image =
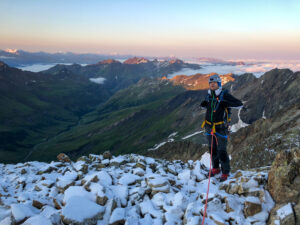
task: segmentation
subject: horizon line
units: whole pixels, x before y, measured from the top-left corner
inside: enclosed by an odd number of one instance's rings
[[[219,60],[230,61],[300,61],[300,57],[299,59],[291,59],[275,58],[277,59],[268,58],[260,59],[251,57],[247,58],[239,58],[241,57],[232,58],[224,59],[226,58],[215,56],[217,57],[211,56],[177,56],[173,54],[162,56],[141,55],[137,54],[125,53],[110,53],[90,52],[86,52],[66,51],[54,51],[38,50],[40,51],[29,50],[14,48],[6,48],[4,49],[0,49],[0,51],[4,51],[13,54],[13,53],[9,51],[22,51],[32,53],[38,53],[59,54],[65,54],[70,53],[80,55],[86,54],[106,56],[130,56],[134,57],[155,58],[172,58],[181,59],[181,58],[186,60],[191,59],[199,59],[203,58]]]

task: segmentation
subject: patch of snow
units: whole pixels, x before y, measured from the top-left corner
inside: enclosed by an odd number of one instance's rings
[[[11,210],[12,214],[16,221],[17,222],[18,222],[24,219],[24,218],[33,216],[37,214],[39,212],[29,204],[25,204],[19,203],[21,204],[12,204],[11,206]]]
[[[288,215],[293,214],[293,210],[291,204],[292,203],[289,203],[285,205],[276,211],[276,213],[279,217],[281,220],[288,216]]]
[[[4,219],[0,221],[0,225],[10,225],[15,223],[13,222],[11,216],[9,216]]]
[[[2,220],[10,214],[10,210],[6,209],[7,208],[0,207],[0,222]]]
[[[119,180],[119,183],[123,185],[129,185],[133,184],[137,181],[141,179],[138,175],[133,174],[129,173],[124,174]]]
[[[263,119],[266,119],[265,112],[265,111],[264,109],[262,116]]]
[[[99,77],[97,78],[90,78],[89,80],[92,82],[99,84],[103,84],[106,79],[107,78]]]
[[[235,124],[230,127],[230,131],[232,132],[236,132],[240,129],[249,125],[249,124],[244,123],[241,119],[240,116],[241,107],[238,112],[238,123]]]
[[[110,218],[109,223],[109,224],[113,224],[123,220],[125,221],[126,217],[125,218],[126,212],[124,208],[118,208],[114,209],[114,210]]]
[[[87,219],[97,216],[97,214],[104,213],[105,209],[104,207],[99,205],[84,197],[80,196],[72,196],[68,201],[66,205],[62,210],[62,215],[63,215],[65,219],[67,219],[71,221],[78,222],[82,223],[83,222]]]
[[[140,202],[141,212],[143,215],[148,214],[149,214],[155,218],[162,218],[162,214],[163,215],[161,211],[155,207],[150,199],[148,199],[144,200],[141,204]]]
[[[48,219],[40,215],[35,215],[37,216],[34,216],[26,220],[23,224],[24,225],[42,225],[40,224],[47,225],[52,225],[52,224],[51,220]]]
[[[100,171],[98,174],[98,176],[100,184],[101,184],[105,186],[110,186],[112,183],[112,179],[110,175],[105,171]]]
[[[175,135],[179,132],[174,132],[167,137],[169,138],[173,136],[177,136]]]
[[[211,157],[209,153],[207,152],[202,155],[200,160],[201,164],[202,164],[207,168],[209,169],[210,167],[210,163]]]
[[[85,190],[83,186],[71,186],[64,192],[64,196],[63,200],[66,204],[70,198],[74,196],[80,196],[90,200],[94,201],[96,200],[96,196],[89,192]]]
[[[181,139],[186,139],[198,134],[205,132],[203,131],[198,131],[194,133],[186,136]]]
[[[168,142],[163,142],[159,144],[155,144],[153,148],[149,148],[148,151],[156,150]]]

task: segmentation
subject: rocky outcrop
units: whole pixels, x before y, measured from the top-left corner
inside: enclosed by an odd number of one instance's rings
[[[60,153],[57,157],[58,161],[63,162],[71,162],[70,158],[65,154],[64,153]]]
[[[261,119],[244,128],[242,128],[235,133],[233,133],[229,136],[228,149],[228,153],[232,156],[231,165],[233,170],[255,168],[265,166],[270,166],[275,158],[276,154],[280,152],[283,149],[290,149],[299,146],[300,139],[300,103],[293,106],[282,110],[273,117],[269,119]]]
[[[300,148],[294,148],[290,150],[284,150],[279,153],[276,157],[272,165],[272,167],[269,173],[268,182],[268,189],[276,203],[276,207],[272,210],[270,224],[276,224],[276,220],[283,224],[300,224],[300,159]]]

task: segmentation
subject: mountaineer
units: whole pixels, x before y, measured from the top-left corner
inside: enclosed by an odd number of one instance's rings
[[[221,78],[216,74],[209,77],[209,88],[207,96],[205,100],[201,102],[201,107],[205,107],[207,110],[205,119],[201,127],[205,127],[207,137],[209,145],[209,149],[212,154],[211,158],[213,167],[211,175],[213,176],[222,172],[220,179],[221,182],[227,180],[230,170],[230,161],[226,150],[227,142],[228,125],[230,121],[230,108],[240,108],[244,105],[241,101],[229,94],[227,90],[222,90]],[[219,164],[221,162],[221,170]]]

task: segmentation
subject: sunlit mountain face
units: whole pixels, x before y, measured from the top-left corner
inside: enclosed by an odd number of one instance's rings
[[[209,85],[208,80],[211,75],[218,74],[216,73],[204,74],[196,73],[198,74],[187,76],[189,75],[177,75],[169,79],[166,77],[161,78],[170,80],[173,84],[183,86],[185,89],[190,90],[204,90],[209,88]],[[230,74],[220,75],[220,76],[222,80],[222,86],[230,81],[234,81],[235,80],[232,73],[228,73]]]

